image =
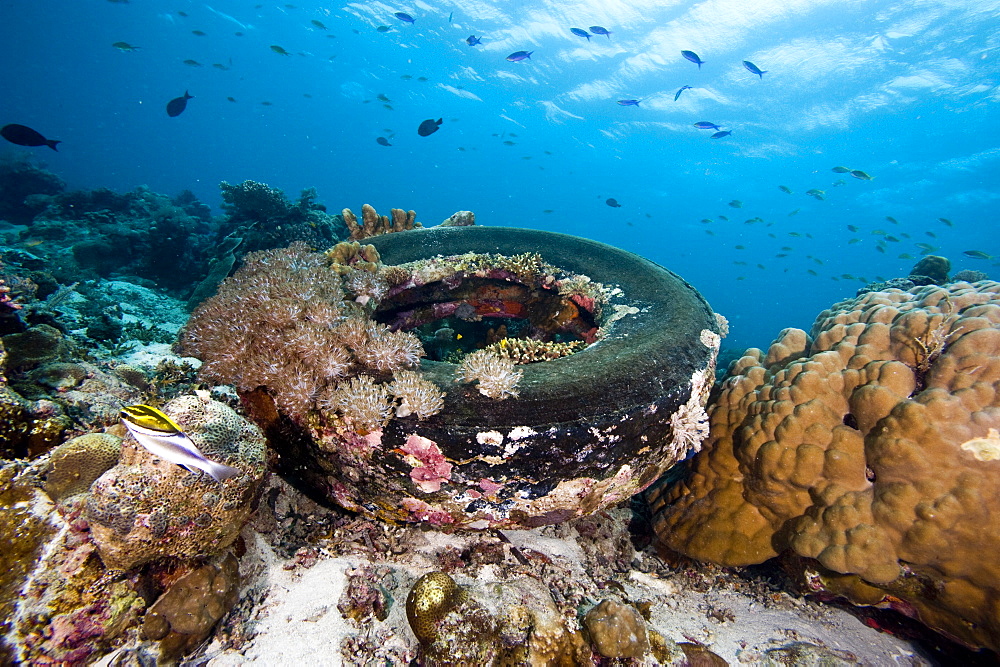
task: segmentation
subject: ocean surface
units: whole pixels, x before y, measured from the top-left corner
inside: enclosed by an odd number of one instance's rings
[[[985,0],[785,0],[680,2],[591,0],[281,3],[120,0],[1,0],[0,41],[4,74],[0,124],[21,123],[63,143],[29,149],[73,188],[132,189],[141,185],[172,196],[185,188],[219,211],[219,183],[250,179],[283,189],[291,198],[311,186],[331,212],[363,205],[415,209],[424,225],[436,224],[458,210],[473,210],[480,224],[518,226],[576,234],[634,251],[677,272],[701,291],[732,324],[730,347],[765,346],[785,326],[808,328],[817,313],[872,280],[905,276],[923,253],[945,255],[953,266],[1000,274],[1000,115],[1000,2]],[[192,97],[181,114],[168,117],[166,105],[187,91]],[[426,137],[416,133],[422,121],[441,119],[441,127]],[[0,155],[26,150],[3,141]],[[513,63],[508,55],[531,51],[530,57]],[[704,130],[693,125],[705,121],[720,127]],[[703,64],[681,56],[691,50]]]

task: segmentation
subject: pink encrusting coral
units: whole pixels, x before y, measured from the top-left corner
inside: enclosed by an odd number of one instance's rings
[[[409,465],[414,466],[410,474],[412,480],[420,490],[429,493],[439,491],[442,483],[450,480],[452,464],[448,463],[437,444],[431,440],[415,434],[411,434],[404,445],[399,451],[405,455],[404,459]]]

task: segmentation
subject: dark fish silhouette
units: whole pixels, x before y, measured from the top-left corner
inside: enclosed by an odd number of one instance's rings
[[[530,57],[533,52],[523,51],[517,51],[512,53],[506,57],[506,60],[512,62],[518,62],[522,61],[526,59],[530,59]]]
[[[632,99],[625,99],[619,100],[616,103],[622,106],[637,106],[640,104],[640,100]]]
[[[49,147],[53,150],[58,151],[56,145],[62,141],[56,140],[48,140],[38,132],[26,126],[18,124],[9,124],[0,129],[0,136],[13,144],[32,147],[45,145]]]
[[[475,46],[481,44],[481,38],[477,38],[475,35],[471,35],[464,41],[470,46]]]
[[[610,34],[612,33],[605,28],[601,26],[590,26],[589,31],[597,35],[605,35],[610,41]]]
[[[377,137],[376,141],[379,145],[386,146],[392,146],[392,145],[388,140],[387,138],[380,136],[381,137]]]
[[[691,89],[692,87],[688,85],[683,85],[675,94],[675,96],[674,100],[677,101],[683,92],[684,91],[688,89]]]
[[[406,23],[412,24],[416,21],[412,16],[406,13],[402,12],[397,12],[393,15],[398,19]]]
[[[681,55],[686,59],[698,65],[699,69],[701,65],[705,63],[695,52],[688,50],[682,50]]]
[[[762,75],[768,72],[759,69],[755,64],[749,61],[744,60],[743,64],[746,69],[752,73],[758,75],[762,80]]]
[[[694,123],[694,127],[701,129],[708,129],[721,130],[720,126],[710,122],[706,121],[701,121]]]
[[[585,30],[578,28],[570,28],[570,32],[578,36],[587,38],[588,41],[590,41],[591,35]]]
[[[617,208],[622,207],[622,205],[614,198],[608,198],[605,203],[610,207]]]
[[[381,33],[385,33],[391,31],[391,26],[381,25],[376,28],[377,31]]]
[[[731,131],[718,131],[711,135],[710,138],[715,139],[722,138],[731,135]]]
[[[189,95],[188,91],[185,91],[185,94],[181,97],[174,98],[168,102],[166,109],[168,116],[175,117],[181,114],[185,109],[187,104],[187,100],[194,97]]]
[[[428,119],[420,123],[417,131],[420,136],[428,136],[438,130],[444,119],[440,118],[436,120]]]

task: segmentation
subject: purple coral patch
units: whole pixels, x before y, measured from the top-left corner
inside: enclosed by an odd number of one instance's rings
[[[448,463],[435,442],[415,434],[411,434],[407,439],[406,444],[399,450],[405,455],[405,459],[413,468],[410,473],[411,479],[421,491],[429,493],[440,491],[441,483],[450,480],[452,465]]]

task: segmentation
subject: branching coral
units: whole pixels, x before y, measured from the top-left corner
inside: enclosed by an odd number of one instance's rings
[[[517,397],[516,387],[524,372],[515,368],[515,364],[512,360],[503,358],[485,350],[480,350],[467,355],[462,361],[458,370],[458,381],[469,383],[477,382],[479,392],[493,399],[503,399],[509,396]]]
[[[511,360],[516,364],[524,364],[547,361],[570,355],[585,347],[585,343],[581,341],[565,342],[543,341],[532,339],[504,338],[490,345],[484,349],[500,357]]]
[[[371,205],[365,204],[362,207],[362,221],[360,225],[354,213],[348,208],[343,209],[342,216],[350,232],[350,240],[355,241],[382,234],[409,230],[423,226],[415,220],[415,211],[406,211],[399,209],[391,209],[391,219],[387,216],[379,216]]]

